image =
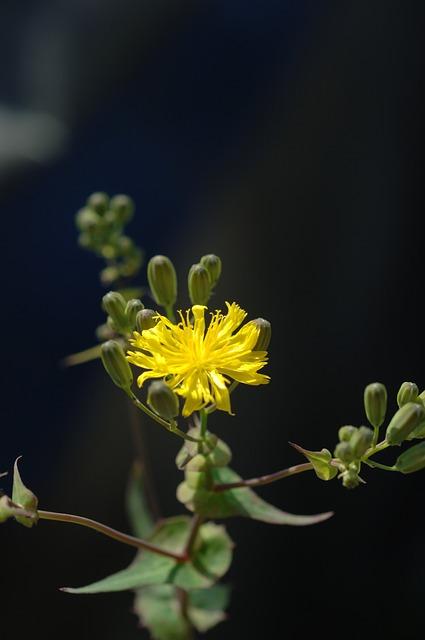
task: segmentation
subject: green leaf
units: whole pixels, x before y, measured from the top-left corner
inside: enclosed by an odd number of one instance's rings
[[[296,450],[307,458],[312,465],[316,474],[319,479],[327,481],[333,479],[339,472],[337,468],[330,464],[332,457],[330,451],[324,448],[320,451],[310,451],[305,449],[294,443],[290,443]]]
[[[134,535],[141,538],[148,538],[152,533],[155,526],[154,521],[149,510],[145,493],[142,467],[139,463],[135,462],[131,468],[125,496],[126,507],[128,516],[130,521],[131,529]]]
[[[190,640],[190,625],[182,613],[181,606],[177,596],[175,587],[168,585],[160,585],[145,588],[138,591],[136,595],[134,608],[143,626],[148,627],[153,640]]]
[[[191,561],[179,562],[175,560],[150,551],[144,551],[138,554],[132,564],[125,569],[104,579],[82,588],[63,588],[65,592],[83,594],[129,590],[157,584],[173,584],[184,589],[206,588],[213,585],[229,568],[231,561],[233,544],[223,527],[213,523],[207,523],[200,528]],[[182,552],[188,539],[190,530],[190,518],[180,516],[162,521],[150,539],[154,543],[161,547],[178,553]]]
[[[189,595],[188,616],[194,626],[199,632],[204,633],[220,622],[226,619],[225,609],[228,605],[230,597],[230,590],[229,586],[219,584],[207,589],[190,591]]]
[[[22,481],[18,467],[19,458],[15,460],[14,471],[13,487],[12,496],[12,500],[17,506],[21,507],[26,511],[32,514],[32,517],[22,516],[16,516],[16,520],[21,524],[29,528],[36,524],[38,520],[37,508],[38,504],[38,499],[33,492],[26,487]]]
[[[189,640],[191,636],[191,623],[199,632],[204,633],[226,618],[224,610],[228,603],[230,589],[223,585],[217,585],[207,589],[195,590],[188,593],[181,591],[170,585],[160,585],[143,588],[136,593],[134,610],[143,626],[148,628],[154,640]]]
[[[326,520],[332,516],[332,511],[315,515],[296,515],[285,512],[269,504],[259,497],[252,489],[246,488],[232,489],[220,492],[215,492],[204,489],[192,490],[187,490],[186,483],[182,483],[178,490],[178,496],[187,495],[186,507],[207,518],[225,518],[235,516],[242,516],[272,524],[302,526],[314,524]],[[216,468],[211,471],[213,479],[216,484],[221,484],[237,482],[242,479],[229,467]]]

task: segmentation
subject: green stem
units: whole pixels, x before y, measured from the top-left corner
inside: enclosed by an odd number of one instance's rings
[[[177,423],[170,423],[165,420],[156,414],[152,411],[140,401],[131,389],[126,389],[125,391],[134,404],[135,406],[170,432],[180,437],[180,438],[194,442],[200,442],[202,441],[189,435],[185,433],[177,427]]]
[[[186,561],[186,555],[180,554],[161,548],[154,544],[127,534],[123,533],[91,519],[82,516],[39,510],[38,515],[40,519],[76,524],[89,528],[129,546],[150,551],[173,559],[182,562]]]
[[[372,444],[372,448],[375,448],[377,445],[378,440],[379,436],[379,425],[378,427],[374,427],[374,430]]]
[[[202,440],[204,440],[206,435],[207,430],[208,414],[206,410],[201,408],[200,413],[200,435]]]
[[[203,522],[203,517],[198,514],[195,514],[192,519],[191,526],[190,525],[189,536],[185,548],[183,555],[188,559],[190,559],[199,529]]]
[[[362,461],[365,462],[372,456],[379,452],[384,450],[390,446],[388,442],[385,440],[380,443],[374,446],[367,450],[365,454],[362,458]]]
[[[376,468],[388,471],[398,471],[396,467],[392,466],[393,467],[389,466],[370,460],[365,460],[364,463],[372,468]]]
[[[220,492],[232,489],[246,487],[254,487],[261,486],[272,483],[281,479],[307,471],[313,470],[313,465],[310,463],[305,463],[296,465],[283,470],[256,478],[254,478],[247,480],[243,480],[231,483],[217,484],[213,487],[214,492]]]
[[[175,324],[176,323],[176,319],[173,307],[173,305],[169,305],[164,307],[166,314],[167,318],[172,322]]]

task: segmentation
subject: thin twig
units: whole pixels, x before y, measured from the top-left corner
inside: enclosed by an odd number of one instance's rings
[[[313,470],[313,466],[312,463],[305,463],[296,465],[280,471],[259,477],[246,480],[243,480],[231,483],[217,484],[213,487],[213,492],[220,492],[232,489],[247,487],[254,487],[266,485],[287,477],[307,471]]]

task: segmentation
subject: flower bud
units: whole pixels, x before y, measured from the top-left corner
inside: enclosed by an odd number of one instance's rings
[[[98,213],[92,209],[86,207],[78,211],[75,217],[75,221],[77,228],[81,231],[85,232],[89,232],[96,228],[99,223],[100,219]]]
[[[140,311],[144,310],[144,306],[142,302],[138,299],[130,299],[127,303],[125,308],[125,312],[129,325],[133,330],[136,325],[136,319],[137,315]]]
[[[392,445],[399,444],[407,438],[421,423],[425,421],[425,408],[417,403],[409,402],[401,407],[394,415],[386,431],[386,439],[388,443]]]
[[[349,469],[343,473],[342,478],[343,486],[348,489],[353,489],[357,487],[360,483],[360,480],[357,473],[353,470]]]
[[[353,426],[349,425],[345,425],[340,428],[340,430],[339,428],[338,435],[340,442],[349,442],[354,433],[357,431],[357,428]]]
[[[168,257],[161,255],[156,255],[148,262],[147,273],[149,285],[154,298],[157,304],[166,307],[173,306],[177,297],[177,279],[175,269],[172,263]]]
[[[101,357],[104,367],[114,383],[119,387],[127,391],[131,387],[133,380],[133,374],[130,366],[124,354],[124,352],[120,344],[114,340],[109,340],[101,346]]]
[[[95,192],[88,197],[87,202],[87,206],[94,211],[99,214],[103,214],[107,210],[109,202],[109,198],[107,194],[103,192]]]
[[[340,442],[336,447],[334,451],[335,457],[339,459],[343,462],[347,464],[351,462],[355,459],[352,448],[351,449],[350,443],[346,442]]]
[[[222,264],[220,258],[214,254],[208,254],[201,257],[200,264],[205,267],[208,272],[210,278],[211,288],[215,286],[218,281],[221,274]]]
[[[211,283],[209,273],[205,267],[200,264],[195,264],[191,266],[188,275],[188,287],[190,300],[193,305],[206,305],[209,299],[211,292]]]
[[[425,442],[422,442],[408,449],[400,455],[395,464],[396,469],[400,472],[406,474],[418,471],[425,468]]]
[[[385,386],[382,384],[377,382],[367,385],[364,391],[364,405],[367,418],[374,428],[380,427],[384,421],[387,407],[387,392]]]
[[[350,442],[350,446],[356,459],[360,459],[364,455],[371,445],[373,440],[373,431],[367,427],[361,426],[352,436]]]
[[[425,422],[424,420],[419,426],[414,429],[408,437],[407,440],[418,439],[420,439],[425,438]]]
[[[397,401],[399,408],[410,402],[415,402],[419,394],[419,390],[416,384],[412,382],[404,382],[400,387],[397,396]]]
[[[201,454],[196,454],[185,466],[185,471],[199,472],[204,471],[208,466],[206,457]]]
[[[136,316],[136,327],[138,332],[140,333],[144,330],[147,330],[152,328],[156,325],[157,321],[158,315],[154,310],[145,308],[139,311]]]
[[[217,443],[212,451],[208,454],[207,459],[209,463],[212,467],[222,467],[227,466],[230,462],[232,458],[232,454],[230,449],[226,443],[219,439]]]
[[[127,333],[129,330],[129,325],[126,313],[126,303],[124,298],[119,292],[111,291],[102,297],[102,304],[103,308],[108,314],[110,316],[117,331],[121,333]]]
[[[271,326],[270,322],[262,318],[258,318],[251,321],[259,330],[257,341],[253,349],[255,351],[265,351],[267,350],[271,340]]]
[[[134,210],[134,204],[131,198],[124,194],[118,194],[111,198],[110,205],[111,210],[116,214],[117,221],[122,224],[127,223],[132,217]]]
[[[179,413],[179,403],[177,395],[175,394],[165,382],[159,380],[151,383],[149,387],[147,399],[147,404],[154,412],[167,421],[173,420]]]

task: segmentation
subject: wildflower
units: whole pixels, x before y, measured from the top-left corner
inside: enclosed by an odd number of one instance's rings
[[[208,328],[205,322],[205,306],[195,305],[184,314],[180,311],[180,322],[175,324],[161,314],[157,315],[158,320],[155,326],[140,333],[134,332],[134,338],[129,341],[136,350],[128,352],[127,358],[130,362],[146,370],[136,379],[140,388],[148,378],[163,378],[170,388],[185,399],[182,414],[187,416],[213,402],[218,409],[231,413],[230,396],[227,386],[232,379],[238,382],[251,385],[267,384],[270,378],[257,372],[267,363],[267,351],[254,351],[259,336],[259,326],[252,321],[240,328],[247,314],[235,303],[230,304],[226,302],[227,315],[222,314],[219,310],[212,314]],[[193,323],[190,317],[191,310],[193,314]]]

